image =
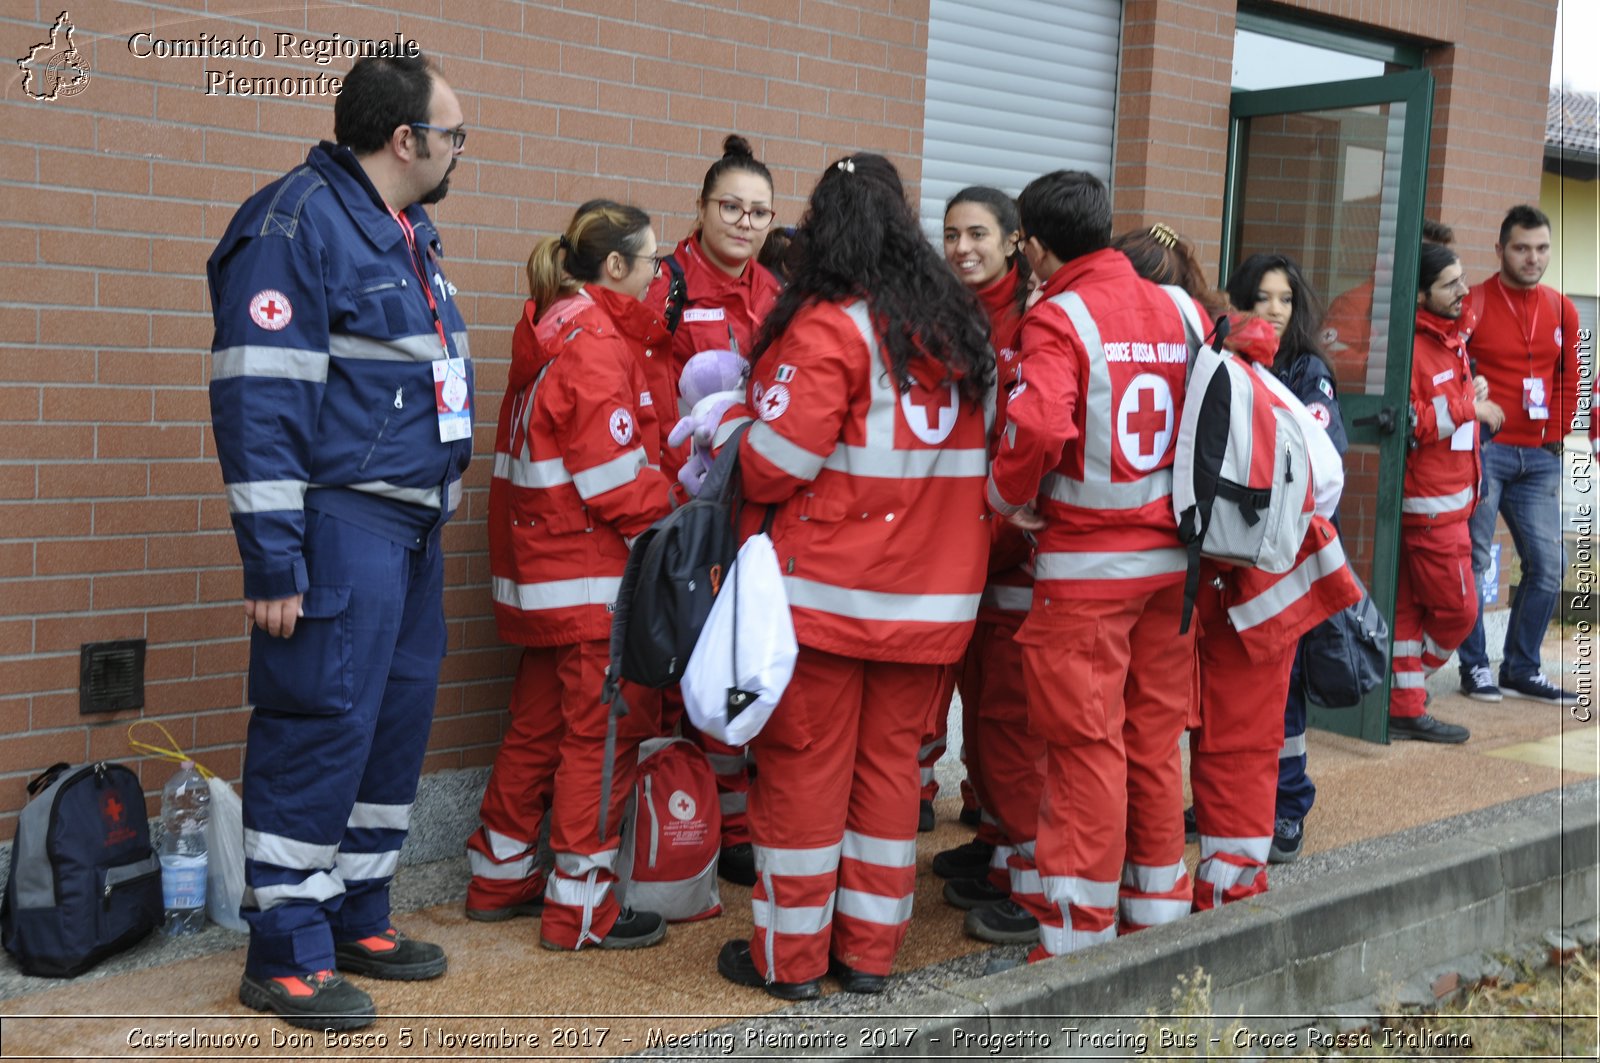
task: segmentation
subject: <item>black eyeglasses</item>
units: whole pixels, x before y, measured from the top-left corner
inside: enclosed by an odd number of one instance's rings
[[[467,129],[463,126],[451,128],[419,122],[407,123],[414,129],[430,130],[440,132],[448,136],[451,142],[453,152],[462,152],[467,135]]]
[[[664,261],[670,255],[666,254],[647,255],[637,254],[628,254],[624,253],[629,260],[649,259],[652,263],[652,276],[659,276],[662,270]]]
[[[723,223],[736,227],[744,218],[749,217],[751,228],[758,231],[767,228],[773,220],[775,213],[770,207],[760,205],[750,208],[744,208],[739,202],[729,199],[718,200],[719,213]]]

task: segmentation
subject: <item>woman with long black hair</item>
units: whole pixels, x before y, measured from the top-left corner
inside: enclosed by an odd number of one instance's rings
[[[753,743],[757,769],[748,804],[756,861],[753,940],[728,941],[717,960],[725,978],[788,999],[812,999],[830,968],[848,992],[881,992],[909,923],[915,881],[919,742],[937,708],[946,667],[959,659],[970,637],[984,580],[989,537],[984,497],[995,366],[978,303],[923,237],[894,166],[882,156],[862,153],[844,157],[823,172],[796,233],[795,268],[757,343],[746,405],[699,428],[703,441],[721,443],[740,420],[755,419],[742,444],[741,475],[750,530],[772,510],[771,530],[801,648],[794,675],[772,719]]]

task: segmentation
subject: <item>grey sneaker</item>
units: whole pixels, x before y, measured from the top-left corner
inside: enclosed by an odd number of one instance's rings
[[[1300,857],[1304,836],[1303,821],[1289,818],[1277,818],[1267,861],[1272,864],[1286,864],[1294,862]]]
[[[1497,703],[1503,701],[1503,691],[1493,682],[1490,669],[1486,666],[1477,666],[1463,672],[1460,687],[1461,693],[1472,699],[1490,703]]]

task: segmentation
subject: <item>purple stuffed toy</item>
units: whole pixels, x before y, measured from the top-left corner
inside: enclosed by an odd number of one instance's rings
[[[744,399],[744,383],[750,367],[744,358],[733,350],[718,349],[699,352],[688,360],[680,378],[680,409],[687,408],[690,412],[677,423],[669,435],[668,442],[675,447],[692,438],[691,453],[677,477],[691,496],[697,495],[711,466],[712,438],[727,409]]]

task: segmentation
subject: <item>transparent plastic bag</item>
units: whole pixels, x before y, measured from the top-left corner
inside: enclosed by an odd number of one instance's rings
[[[207,827],[208,863],[206,908],[208,917],[217,924],[238,931],[247,931],[247,925],[239,913],[245,886],[242,815],[242,801],[227,782],[214,775],[208,779],[211,797],[209,821]]]

